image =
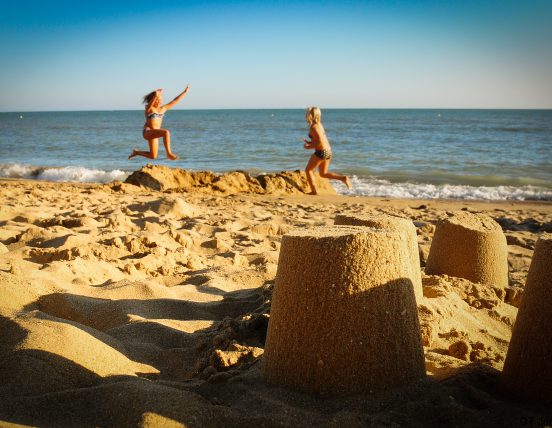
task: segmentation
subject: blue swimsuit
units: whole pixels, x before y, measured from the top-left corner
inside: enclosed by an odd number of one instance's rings
[[[150,120],[156,118],[162,118],[164,115],[164,113],[149,113],[151,114],[147,115],[147,119]],[[147,121],[144,125],[143,130],[143,137],[145,133],[145,132],[151,129],[147,124]]]

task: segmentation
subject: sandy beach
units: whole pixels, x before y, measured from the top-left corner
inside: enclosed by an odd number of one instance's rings
[[[0,425],[55,426],[352,426],[523,426],[533,420],[533,426],[552,425],[552,411],[546,406],[513,400],[500,390],[499,379],[537,238],[552,230],[552,202],[498,202],[372,198],[335,195],[328,186],[324,195],[305,196],[306,181],[297,173],[253,181],[238,171],[222,180],[209,174],[188,177],[186,183],[165,177],[157,188],[154,182],[91,184],[0,179]],[[346,397],[323,397],[266,385],[260,375],[281,237],[294,229],[333,225],[336,214],[392,214],[411,219],[416,227],[422,273],[437,221],[458,210],[486,214],[500,224],[508,242],[508,285],[493,287],[443,275],[422,275],[423,295],[417,305],[428,377],[409,385],[384,392]]]

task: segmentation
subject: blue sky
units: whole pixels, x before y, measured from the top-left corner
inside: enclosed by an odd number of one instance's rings
[[[547,0],[519,1],[334,1],[319,2],[205,1],[39,1],[9,2],[1,0],[0,29],[0,111],[141,109],[140,98],[152,89],[164,87],[168,98],[174,96],[190,81],[192,89],[180,108],[302,108],[308,105],[347,108],[552,108],[552,2]]]

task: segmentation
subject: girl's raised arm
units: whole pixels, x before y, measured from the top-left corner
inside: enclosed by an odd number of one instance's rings
[[[188,84],[183,92],[176,97],[170,102],[163,106],[164,109],[167,110],[171,109],[173,107],[186,95],[190,88],[190,84]]]

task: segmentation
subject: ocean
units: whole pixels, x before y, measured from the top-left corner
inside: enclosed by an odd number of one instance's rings
[[[552,200],[552,110],[353,109],[322,109],[322,120],[334,152],[330,170],[351,175],[353,188],[350,192],[339,182],[332,182],[339,193],[382,197],[499,200]],[[311,151],[303,149],[302,139],[307,136],[308,129],[304,119],[304,109],[264,110],[172,110],[166,114],[163,126],[171,131],[173,151],[181,157],[175,162],[167,160],[161,143],[157,161],[139,157],[127,161],[132,147],[147,151],[147,143],[141,135],[144,118],[143,111],[113,111],[0,113],[0,176],[60,181],[105,182],[121,180],[148,162],[192,170],[211,170],[217,172],[240,170],[256,173],[304,169]]]

